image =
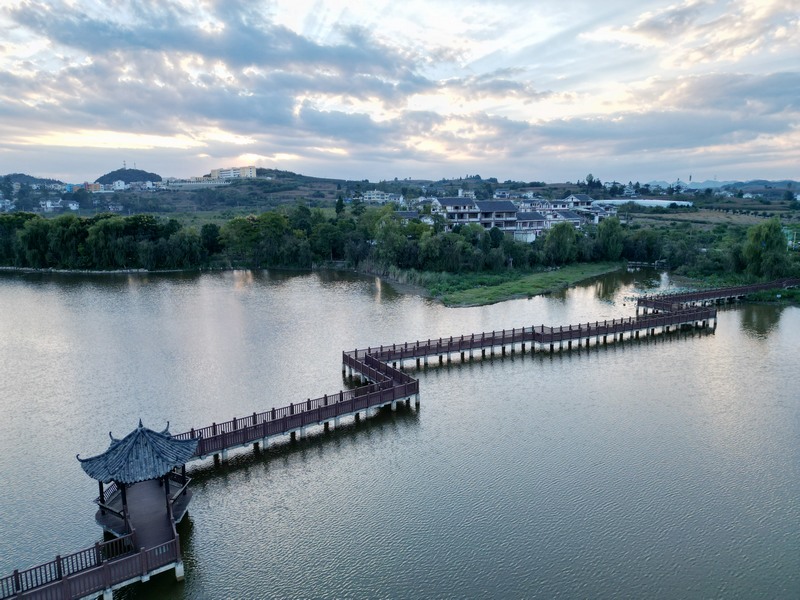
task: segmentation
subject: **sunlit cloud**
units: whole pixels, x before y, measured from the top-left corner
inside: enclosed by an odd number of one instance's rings
[[[436,178],[464,171],[461,165],[503,178],[562,180],[596,169],[615,179],[658,177],[661,170],[678,170],[694,159],[728,178],[788,176],[800,159],[797,125],[800,121],[800,8],[796,0],[678,0],[674,2],[608,0],[602,6],[588,0],[526,2],[515,0],[372,2],[293,0],[212,2],[115,0],[113,6],[93,0],[11,0],[0,7],[0,148],[8,171],[30,172],[30,164],[47,165],[78,180],[97,175],[93,161],[114,150],[143,164],[150,157],[172,175],[193,174],[238,161],[323,175],[357,178],[392,176],[392,164],[404,171],[396,175]]]
[[[189,149],[204,145],[203,143],[187,136],[171,136],[145,135],[114,131],[90,130],[73,130],[75,131],[53,132],[27,137],[21,137],[16,140],[17,144],[28,145],[75,148],[121,148],[133,150],[145,150],[161,148]]]

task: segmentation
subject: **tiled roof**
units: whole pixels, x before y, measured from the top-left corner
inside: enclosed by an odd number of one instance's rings
[[[502,200],[504,201],[479,201],[475,203],[479,210],[483,212],[516,212],[517,208],[512,201]]]
[[[544,221],[546,220],[545,216],[537,212],[517,212],[517,221]]]
[[[172,468],[186,463],[194,453],[198,443],[197,439],[181,440],[173,439],[167,428],[160,433],[144,427],[140,420],[137,428],[122,439],[116,439],[109,433],[112,441],[108,449],[102,454],[85,459],[77,457],[84,471],[92,478],[107,483],[112,481],[129,484],[158,478],[169,472]]]

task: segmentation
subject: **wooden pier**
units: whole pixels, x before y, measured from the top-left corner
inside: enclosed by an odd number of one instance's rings
[[[638,300],[636,317],[554,326],[539,325],[343,351],[342,372],[352,381],[360,381],[357,387],[199,428],[168,437],[177,444],[197,443],[182,459],[182,463],[214,457],[215,461],[224,461],[231,449],[266,446],[271,438],[288,435],[293,440],[304,435],[309,426],[338,426],[342,418],[351,417],[358,421],[372,409],[390,406],[394,411],[399,403],[420,405],[419,381],[404,371],[404,361],[413,361],[418,369],[433,357],[439,364],[450,363],[454,355],[462,359],[520,352],[557,352],[666,334],[676,330],[716,328],[717,305],[760,290],[800,286],[800,280],[783,280],[771,283],[682,294],[643,297]],[[24,571],[0,578],[0,600],[15,598],[58,600],[111,597],[112,590],[149,578],[153,575],[173,568],[178,579],[184,578],[179,538],[174,525],[185,514],[190,495],[185,469],[180,473],[173,469],[158,481],[143,481],[121,489],[100,486],[98,524],[119,537]],[[124,491],[138,505],[128,513]]]
[[[768,290],[793,288],[800,286],[800,279],[794,278],[788,278],[767,283],[711,289],[692,292],[643,296],[637,299],[637,316],[640,309],[645,313],[650,312],[672,312],[679,311],[688,307],[718,305],[738,301],[753,293]]]

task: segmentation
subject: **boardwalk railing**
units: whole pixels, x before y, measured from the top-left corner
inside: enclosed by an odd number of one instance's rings
[[[690,323],[706,323],[717,316],[714,307],[695,307],[671,312],[553,327],[543,325],[397,344],[342,352],[342,365],[358,373],[370,383],[363,386],[265,411],[198,428],[173,436],[179,439],[199,439],[195,458],[201,458],[258,442],[272,436],[280,435],[379,406],[383,406],[419,394],[419,381],[391,364],[402,360],[524,343],[553,344],[596,337],[611,336],[630,332]]]
[[[80,598],[107,590],[127,581],[137,580],[161,568],[175,563],[180,560],[179,539],[175,533],[175,538],[157,546],[134,550],[134,532],[125,536],[95,546],[24,571],[16,571],[10,576],[0,579],[0,599],[15,598],[57,599]]]
[[[637,299],[637,307],[647,308],[664,311],[672,311],[692,303],[740,298],[756,292],[777,289],[782,289],[800,286],[800,279],[794,278],[786,278],[770,282],[740,286],[735,286],[690,292],[671,294],[662,294],[650,296],[644,296]]]

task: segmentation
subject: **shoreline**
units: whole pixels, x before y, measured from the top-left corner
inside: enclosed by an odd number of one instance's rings
[[[438,295],[421,284],[401,280],[389,273],[376,269],[347,268],[340,265],[315,266],[310,269],[284,269],[273,267],[256,269],[241,267],[198,269],[180,269],[151,271],[146,269],[91,270],[85,269],[67,269],[0,266],[0,273],[19,273],[24,274],[98,276],[129,275],[152,275],[186,273],[199,273],[244,270],[321,272],[332,271],[379,278],[385,281],[400,293],[418,296],[439,303],[448,308],[466,308],[490,305],[508,301],[549,294],[624,268],[624,263],[579,263],[552,270],[530,273],[518,273],[515,277],[493,284],[464,288]],[[800,292],[787,290],[766,299],[763,293],[752,299],[751,303],[785,306],[800,306]],[[704,289],[703,280],[682,276],[674,276],[689,288]],[[447,273],[438,274],[446,277],[455,275]],[[520,291],[520,286],[531,286]],[[592,269],[593,265],[600,268]]]

